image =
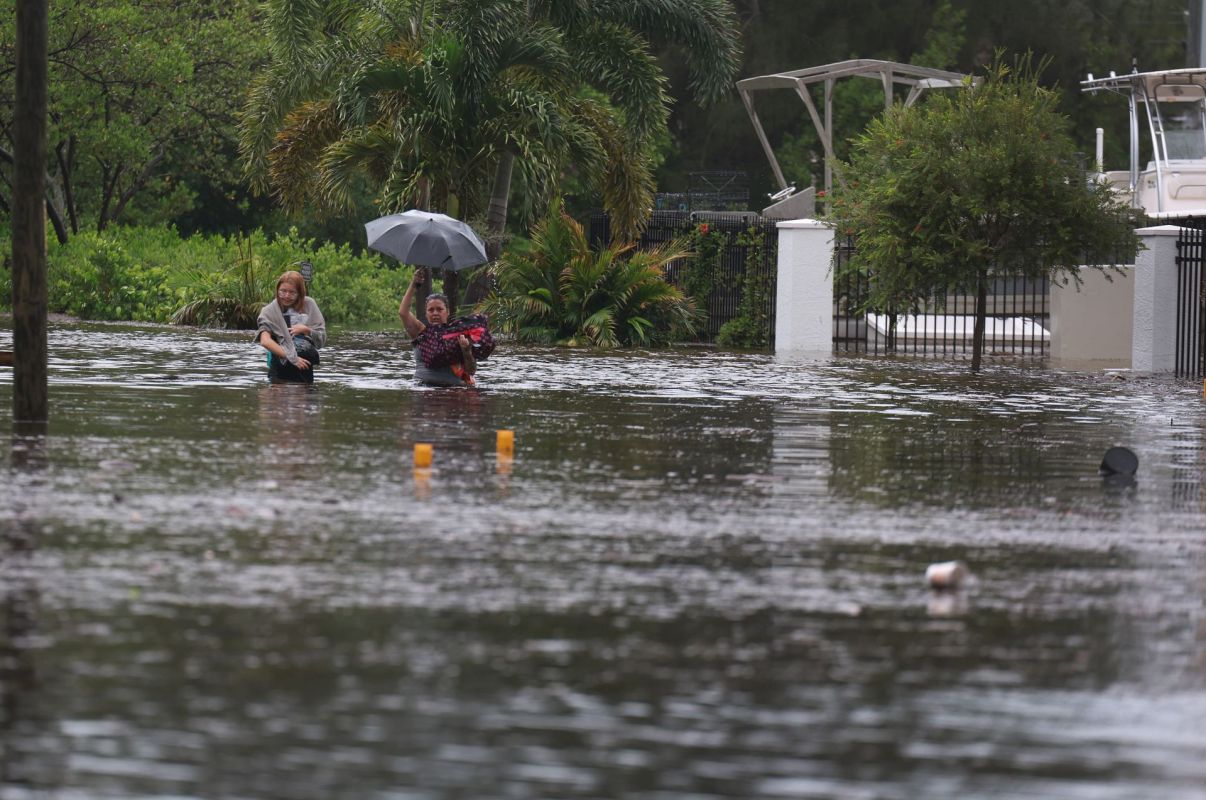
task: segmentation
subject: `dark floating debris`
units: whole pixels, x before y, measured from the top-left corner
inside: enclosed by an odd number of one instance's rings
[[[1134,477],[1138,467],[1138,457],[1128,448],[1115,446],[1108,449],[1105,454],[1098,471],[1104,476],[1116,476]]]

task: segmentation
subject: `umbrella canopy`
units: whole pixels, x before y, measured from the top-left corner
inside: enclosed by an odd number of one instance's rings
[[[488,260],[484,244],[470,226],[461,221],[442,214],[416,210],[410,210],[405,212],[381,217],[365,224],[369,248],[393,257],[406,264],[447,269],[454,271],[484,263]]]

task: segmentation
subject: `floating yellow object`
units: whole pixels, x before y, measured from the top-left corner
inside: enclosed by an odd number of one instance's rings
[[[500,475],[508,475],[512,472],[513,462],[513,456],[509,453],[505,453],[500,450],[496,457],[496,473]]]
[[[414,466],[417,468],[427,468],[431,466],[432,462],[432,445],[427,443],[417,443],[414,447]]]
[[[503,454],[512,454],[514,450],[514,430],[497,430],[497,452]]]

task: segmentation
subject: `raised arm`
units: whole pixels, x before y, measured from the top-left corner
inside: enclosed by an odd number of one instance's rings
[[[416,268],[412,280],[408,285],[399,307],[399,316],[406,331],[411,338],[416,338],[426,329],[426,325],[417,318],[412,311],[415,292],[417,287],[425,278],[425,271],[421,268]]]

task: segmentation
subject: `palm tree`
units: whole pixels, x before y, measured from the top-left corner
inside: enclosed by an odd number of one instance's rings
[[[691,92],[701,102],[713,102],[729,90],[739,64],[740,46],[737,23],[729,0],[529,0],[523,3],[531,20],[548,23],[561,33],[579,83],[599,90],[621,113],[624,135],[608,140],[609,160],[601,182],[604,207],[611,213],[614,231],[622,238],[631,238],[643,227],[652,199],[654,184],[649,160],[653,134],[665,127],[670,101],[665,91],[665,79],[653,49],[668,46],[680,53],[689,71]],[[486,218],[492,231],[501,231],[505,223],[515,151],[501,152]]]
[[[551,198],[562,169],[572,162],[599,187],[619,233],[631,235],[639,229],[652,198],[651,135],[664,126],[669,103],[652,47],[668,40],[683,44],[696,96],[708,100],[726,88],[737,64],[736,30],[728,0],[378,0],[367,5],[349,0],[298,0],[269,5],[267,19],[272,46],[268,66],[256,79],[241,124],[241,147],[249,175],[256,187],[272,191],[287,208],[344,206],[358,181],[366,182],[386,211],[430,200],[463,217],[472,216],[487,195],[489,227],[501,232],[516,169],[533,192]],[[604,102],[581,90],[589,85],[603,92]]]
[[[286,209],[315,208],[325,212],[346,209],[360,182],[366,185],[386,211],[409,205],[428,207],[433,200],[446,209],[451,198],[472,204],[474,183],[488,179],[491,153],[506,132],[539,156],[545,149],[528,134],[551,103],[556,83],[536,84],[504,66],[494,71],[495,82],[484,89],[476,85],[478,71],[463,42],[454,33],[431,26],[418,5],[407,23],[384,8],[370,8],[340,27],[332,23],[314,47],[285,47],[296,31],[297,6],[277,21],[278,55],[254,85],[242,122],[242,147],[248,171],[257,188],[271,191]],[[540,31],[524,31],[513,49],[530,58],[534,50],[550,64],[534,74],[555,74],[559,52],[541,47]]]

